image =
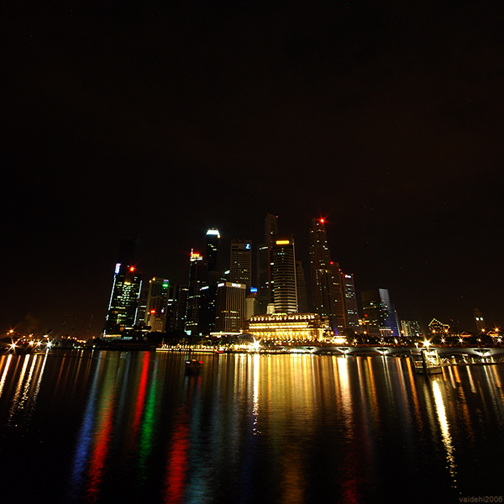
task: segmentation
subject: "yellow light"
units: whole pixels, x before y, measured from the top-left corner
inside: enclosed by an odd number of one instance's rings
[[[290,241],[288,240],[277,240],[276,243],[276,245],[286,245],[290,244]]]

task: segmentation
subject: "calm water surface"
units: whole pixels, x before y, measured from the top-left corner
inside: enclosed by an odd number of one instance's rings
[[[306,355],[199,355],[205,366],[197,377],[184,375],[185,354],[99,351],[62,351],[52,354],[0,357],[0,417],[1,503],[49,502],[236,503],[274,503],[460,502],[460,497],[504,495],[502,479],[504,450],[504,369],[503,365],[445,367],[443,375],[415,378],[409,359],[385,357],[346,357]]]

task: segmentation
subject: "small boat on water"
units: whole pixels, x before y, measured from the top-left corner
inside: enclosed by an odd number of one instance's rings
[[[185,370],[187,374],[194,374],[199,373],[200,369],[202,368],[203,362],[196,359],[190,359],[185,362]]]
[[[437,350],[428,350],[424,349],[419,353],[411,353],[412,361],[414,365],[414,370],[416,374],[421,374],[425,375],[438,374],[442,373],[442,368],[440,358]]]

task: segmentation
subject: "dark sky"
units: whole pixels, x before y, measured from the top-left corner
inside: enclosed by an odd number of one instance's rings
[[[141,243],[138,267],[147,277],[161,274],[176,282],[187,281],[189,249],[201,247],[207,227],[219,227],[226,249],[234,236],[262,241],[265,213],[278,214],[281,231],[294,233],[298,255],[307,267],[309,219],[325,215],[332,255],[345,271],[354,273],[357,290],[388,288],[400,318],[415,319],[426,325],[434,316],[445,322],[457,318],[465,330],[473,331],[472,311],[478,306],[489,324],[503,324],[503,223],[504,131],[502,6],[492,2],[426,1],[413,8],[411,1],[347,2],[201,2],[18,2],[1,10],[1,167],[0,184],[3,275],[0,308],[0,332],[16,328],[61,331],[83,333],[93,315],[91,334],[99,334],[103,324],[120,239],[138,236]]]

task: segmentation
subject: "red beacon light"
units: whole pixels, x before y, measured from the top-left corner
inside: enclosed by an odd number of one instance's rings
[[[320,223],[323,224],[325,223],[325,219],[324,218],[320,218]]]
[[[135,271],[135,267],[134,266],[130,266],[129,271],[131,272]]]

